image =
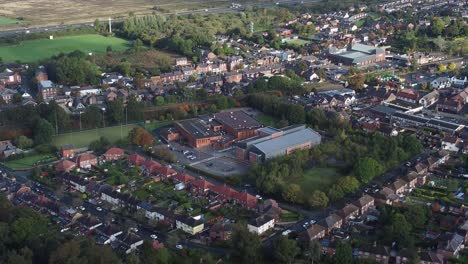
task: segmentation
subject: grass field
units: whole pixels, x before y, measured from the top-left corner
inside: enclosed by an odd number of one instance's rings
[[[296,46],[303,46],[310,43],[309,41],[301,39],[293,39],[289,40],[285,40],[286,43]]]
[[[52,139],[52,144],[58,147],[65,145],[71,144],[78,148],[85,147],[89,146],[90,142],[99,139],[101,136],[107,138],[109,141],[114,142],[118,140],[127,136],[130,130],[138,125],[133,124],[128,125],[120,127],[118,126],[89,130],[77,132],[67,133],[56,136]]]
[[[316,190],[318,189],[323,190],[327,190],[328,187],[335,183],[338,178],[343,176],[337,172],[335,168],[311,168],[313,169],[306,170],[304,174],[304,178],[300,184],[303,190]]]
[[[57,159],[53,156],[49,154],[37,154],[20,159],[6,162],[4,164],[8,167],[12,169],[27,168],[29,168],[35,165],[39,161],[53,161]]]
[[[48,39],[41,39],[25,41],[18,45],[0,46],[0,57],[2,57],[4,61],[13,62],[18,60],[22,62],[33,62],[42,59],[49,58],[54,55],[61,53],[68,53],[76,50],[80,50],[86,53],[98,53],[106,51],[107,46],[112,46],[113,50],[126,50],[129,46],[129,42],[123,39],[112,37],[106,37],[99,35],[91,35],[66,36],[64,37],[58,37],[52,40]]]
[[[18,22],[16,19],[13,19],[5,17],[0,16],[0,26],[5,25],[14,24]]]

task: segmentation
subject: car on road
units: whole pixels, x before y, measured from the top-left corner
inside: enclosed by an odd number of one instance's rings
[[[177,247],[176,248],[180,250],[184,249],[183,248],[183,246],[179,244],[175,246]]]
[[[96,210],[100,212],[104,210],[100,207],[96,207]]]
[[[157,235],[153,234],[149,236],[154,240],[156,240],[158,238]]]
[[[83,206],[81,206],[78,208],[82,211],[85,211],[87,209]]]
[[[282,232],[283,237],[284,236],[290,235],[289,234],[293,231],[289,229]]]
[[[310,220],[309,224],[310,222],[310,225],[312,225],[316,223],[316,220],[312,220],[314,219]]]

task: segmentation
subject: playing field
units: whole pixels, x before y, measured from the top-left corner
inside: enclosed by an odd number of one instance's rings
[[[67,36],[54,38],[53,40],[47,39],[28,40],[23,42],[18,45],[0,46],[0,57],[6,62],[14,62],[18,60],[22,62],[33,62],[42,59],[50,58],[52,56],[61,53],[68,53],[76,50],[80,50],[86,53],[98,53],[106,51],[107,46],[111,45],[113,50],[126,50],[129,46],[129,42],[123,39],[112,37],[106,37],[99,35],[88,34],[90,35]]]
[[[118,126],[96,129],[87,130],[78,132],[67,133],[56,136],[52,139],[52,144],[58,147],[71,144],[78,148],[84,147],[88,147],[91,142],[100,138],[101,137],[107,138],[110,142],[114,142],[122,138],[127,137],[130,130],[138,125],[133,124],[125,126]]]
[[[17,20],[5,17],[0,16],[0,26],[5,25],[14,24],[18,22]]]
[[[327,190],[328,187],[335,183],[338,178],[343,176],[337,172],[334,168],[313,168],[308,170],[304,172],[304,177],[300,184],[304,191],[317,190]]]

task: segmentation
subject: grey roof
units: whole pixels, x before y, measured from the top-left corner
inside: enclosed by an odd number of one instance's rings
[[[258,130],[258,131],[263,133],[266,134],[271,135],[282,131],[280,130],[275,128],[269,127],[264,127],[259,129]]]
[[[302,144],[310,141],[314,144],[318,144],[321,142],[321,138],[320,134],[309,128],[305,128],[307,129],[300,130],[285,134],[285,135],[255,144],[254,143],[254,147],[259,151],[267,156],[271,154],[277,153],[287,149],[288,148]]]

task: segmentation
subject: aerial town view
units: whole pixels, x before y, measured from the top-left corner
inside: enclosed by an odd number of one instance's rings
[[[464,0],[208,0],[0,0],[0,263],[17,264],[222,264],[306,264],[369,264],[373,263],[416,264],[468,264],[468,168],[468,2]]]

